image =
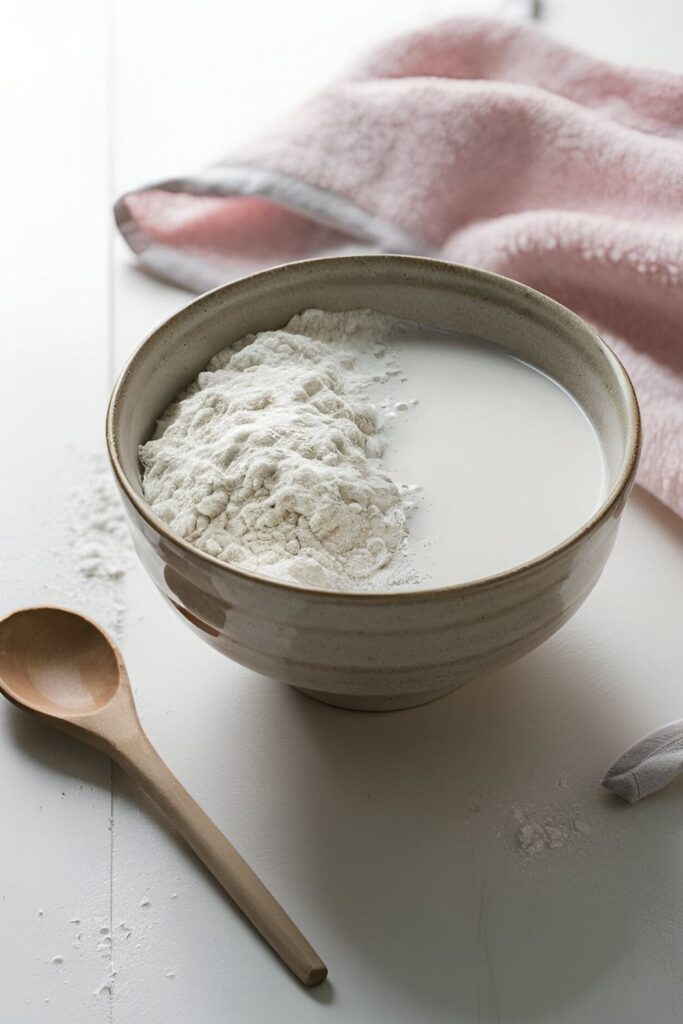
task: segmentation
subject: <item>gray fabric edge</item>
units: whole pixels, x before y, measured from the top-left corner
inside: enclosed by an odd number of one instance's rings
[[[283,173],[247,164],[215,165],[187,176],[157,182],[124,194],[115,202],[114,213],[117,225],[124,239],[143,265],[153,273],[193,291],[202,291],[221,283],[211,265],[198,257],[190,257],[168,246],[152,242],[131,216],[127,204],[128,197],[151,189],[202,196],[259,196],[338,231],[361,246],[353,252],[404,253],[427,255],[432,252],[430,248],[384,219],[369,213],[344,197]]]

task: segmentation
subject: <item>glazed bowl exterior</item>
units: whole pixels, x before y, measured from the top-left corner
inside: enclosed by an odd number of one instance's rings
[[[113,391],[107,418],[107,447],[129,520],[136,552],[161,593],[201,637],[233,660],[332,704],[369,710],[408,707],[445,694],[466,680],[512,661],[540,644],[570,618],[598,580],[615,539],[619,519],[636,475],[640,436],[638,408],[629,378],[614,354],[585,322],[562,306],[526,286],[486,272],[422,258],[398,256],[364,256],[317,260],[282,266],[227,285],[199,297],[152,332],[129,361]],[[591,418],[605,453],[607,495],[596,513],[563,543],[520,567],[475,582],[434,589],[379,593],[343,593],[283,583],[233,567],[201,552],[176,535],[152,512],[142,496],[139,446],[149,438],[166,407],[221,348],[249,333],[281,327],[297,312],[310,307],[337,310],[366,307],[438,328],[474,335],[495,343],[553,377],[570,392]]]

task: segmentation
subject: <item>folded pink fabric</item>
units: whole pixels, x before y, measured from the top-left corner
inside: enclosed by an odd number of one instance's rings
[[[291,116],[281,128],[204,171],[126,194],[115,206],[120,231],[148,269],[198,292],[247,273],[289,260],[357,252],[414,252],[477,266],[521,280],[563,302],[594,323],[623,359],[635,383],[643,412],[645,443],[639,482],[683,515],[683,77],[610,65],[572,51],[525,24],[459,18],[391,41]]]

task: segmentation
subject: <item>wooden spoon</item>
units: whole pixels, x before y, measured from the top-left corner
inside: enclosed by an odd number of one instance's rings
[[[54,607],[35,607],[14,612],[0,621],[0,689],[9,700],[109,755],[144,788],[229,895],[294,974],[308,987],[322,982],[327,974],[326,966],[253,871],[173,775],[145,735],[138,718],[125,666],[118,648],[95,623],[76,613]]]

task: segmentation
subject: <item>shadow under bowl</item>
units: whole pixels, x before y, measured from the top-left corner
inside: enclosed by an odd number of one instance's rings
[[[297,687],[310,696],[338,706],[370,710],[398,709],[420,704],[448,693],[466,680],[509,663],[539,645],[571,617],[595,585],[613,545],[620,516],[634,482],[640,443],[639,412],[630,379],[615,355],[587,324],[560,304],[523,285],[497,275],[444,262],[408,256],[363,256],[316,260],[285,265],[227,285],[199,297],[154,330],[130,359],[114,389],[107,414],[107,446],[139,557],[159,590],[196,632],[230,658],[262,674]],[[281,327],[296,313],[310,306],[335,311],[364,307],[441,329],[473,335],[494,343],[552,377],[573,396],[591,419],[604,452],[607,479],[606,496],[595,514],[564,542],[530,562],[483,580],[435,589],[379,593],[345,593],[287,584],[220,562],[175,535],[151,510],[142,496],[139,446],[151,437],[159,416],[219,350],[247,334]]]

